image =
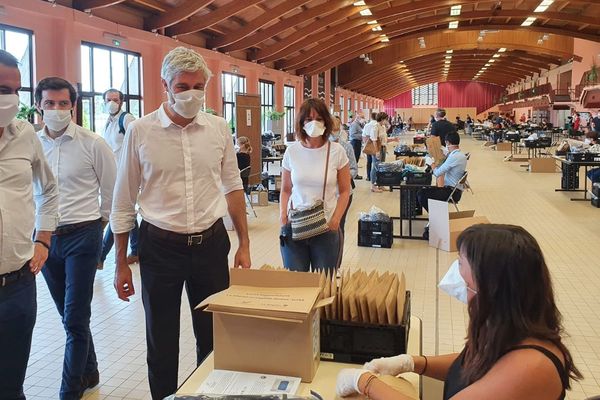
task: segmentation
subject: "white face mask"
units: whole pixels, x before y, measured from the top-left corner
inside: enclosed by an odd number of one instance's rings
[[[304,130],[307,134],[309,136],[314,138],[319,137],[323,135],[325,131],[325,127],[323,123],[324,122],[314,120],[307,122],[304,126]]]
[[[169,101],[174,111],[182,117],[190,119],[195,117],[199,113],[203,103],[205,94],[203,90],[192,89],[182,92],[172,94],[168,91]]]
[[[68,126],[71,121],[71,110],[43,110],[43,120],[47,127],[52,131],[56,132],[60,131],[64,129]]]
[[[11,121],[15,118],[19,110],[19,103],[20,103],[18,95],[14,94],[7,94],[3,95],[0,95],[0,128],[3,128],[9,125]]]
[[[119,105],[117,102],[113,101],[109,101],[104,104],[104,109],[105,113],[107,113],[111,115],[115,115],[119,110]]]
[[[590,144],[591,142],[592,141],[588,138],[587,137],[584,141],[585,144]]]
[[[442,151],[445,157],[446,156],[449,154],[449,150],[447,146],[443,146],[445,147],[442,147]]]
[[[448,271],[442,279],[438,285],[438,287],[449,295],[453,297],[466,304],[467,304],[468,300],[468,291],[469,289],[465,281],[460,273],[459,266],[459,261],[456,259],[450,267]],[[477,292],[471,289],[472,292],[476,294]]]

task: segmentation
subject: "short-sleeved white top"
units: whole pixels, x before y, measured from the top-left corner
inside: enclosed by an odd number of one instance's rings
[[[322,198],[326,159],[327,155],[327,143],[319,148],[307,148],[299,142],[295,142],[287,148],[283,158],[283,168],[291,172],[292,192],[288,209],[293,208],[297,209],[309,207]],[[328,222],[333,215],[337,203],[338,193],[337,171],[346,166],[349,162],[345,149],[338,143],[331,142],[331,146],[324,205],[326,217]]]

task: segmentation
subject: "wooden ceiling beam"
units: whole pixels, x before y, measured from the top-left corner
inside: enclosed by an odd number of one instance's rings
[[[183,21],[166,29],[166,36],[176,36],[196,32],[210,27],[236,14],[261,2],[263,0],[231,0],[230,2],[214,10],[207,14],[189,21]]]
[[[264,41],[272,38],[299,23],[299,17],[304,21],[319,17],[322,17],[352,4],[354,0],[330,0],[325,3],[302,11],[300,14],[291,16],[281,20],[267,28],[259,31],[233,44],[223,47],[221,51],[228,52],[250,48]]]
[[[126,0],[75,0],[73,3],[73,8],[83,11],[91,11],[95,9],[108,7],[119,4],[124,2]]]
[[[312,75],[318,72],[321,72],[334,67],[354,58],[361,54],[378,50],[387,47],[387,43],[382,43],[380,42],[373,45],[362,48],[356,48],[356,51],[350,54],[346,53],[344,57],[336,59],[332,57],[328,57],[323,63],[319,63],[319,67],[324,66],[322,70],[311,69],[307,67],[297,71],[297,75]]]
[[[243,27],[227,33],[221,37],[209,40],[206,47],[210,49],[215,49],[230,45],[239,41],[250,35],[275,19],[279,18],[303,5],[308,3],[313,0],[287,0],[282,3],[270,9],[251,21],[250,21]]]
[[[144,24],[145,29],[151,31],[168,27],[178,23],[190,17],[209,5],[215,0],[187,0],[182,4],[174,8],[167,13],[165,13],[145,19]]]

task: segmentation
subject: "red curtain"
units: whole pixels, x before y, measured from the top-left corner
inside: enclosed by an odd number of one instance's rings
[[[492,84],[486,83],[467,81],[454,81],[450,82],[442,82],[438,84],[438,106],[442,108],[477,107],[477,114],[482,112],[497,104],[504,91],[504,87]],[[393,115],[396,108],[412,108],[412,92],[408,91],[391,99],[385,101],[384,108],[388,114]]]
[[[388,100],[385,100],[384,104],[384,108],[385,112],[389,115],[395,115],[394,109],[399,108],[412,108],[412,91],[409,91]]]

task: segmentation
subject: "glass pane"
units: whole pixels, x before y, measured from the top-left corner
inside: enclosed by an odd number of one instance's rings
[[[92,118],[92,114],[91,99],[89,98],[82,98],[82,126],[87,129],[91,130],[92,128],[91,124]]]
[[[93,51],[93,90],[96,92],[103,92],[110,88],[110,52],[107,50],[98,48],[94,48]]]
[[[6,51],[7,51],[16,57],[19,62],[19,68],[21,75],[21,85],[25,87],[31,87],[32,85],[30,78],[31,77],[30,66],[30,57],[29,40],[30,36],[28,34],[6,30],[5,33],[5,39]]]
[[[85,45],[81,45],[81,74],[82,90],[87,92],[91,91],[91,82],[90,59],[90,47]]]
[[[27,106],[31,106],[32,104],[32,99],[31,92],[22,90],[20,90],[18,94],[19,96],[20,103]]]
[[[130,100],[129,101],[129,112],[137,118],[139,118],[141,115],[140,102],[141,101],[132,99]]]
[[[99,134],[103,133],[106,123],[108,119],[108,114],[103,113],[103,107],[104,103],[102,95],[94,95],[94,111],[95,109],[94,118],[94,131]]]
[[[117,51],[111,51],[112,71],[112,80],[111,87],[119,90],[124,93],[128,93],[127,89],[125,73],[125,54]]]
[[[136,95],[140,95],[140,75],[139,77],[140,72],[139,57],[130,55],[128,55],[128,63],[129,85],[129,94]]]

